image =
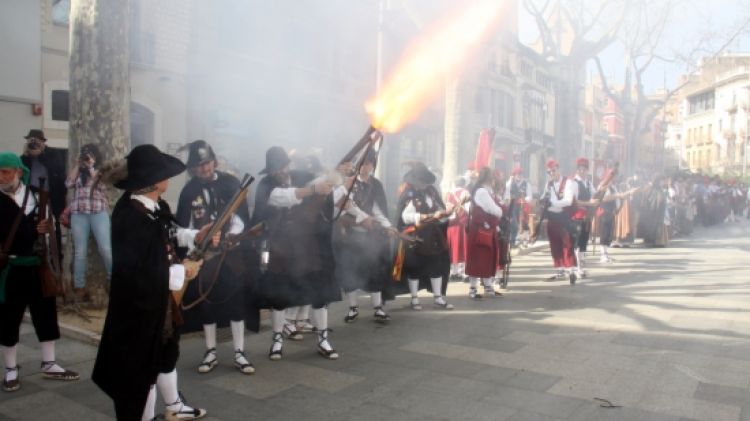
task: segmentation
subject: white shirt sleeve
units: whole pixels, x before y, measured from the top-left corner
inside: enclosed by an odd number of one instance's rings
[[[369,217],[369,215],[360,208],[353,203],[352,204],[346,212],[350,215],[354,216],[355,218],[355,223],[358,224],[360,223]]]
[[[242,220],[235,214],[233,214],[230,221],[230,225],[228,230],[227,233],[230,234],[234,235],[242,233],[244,229],[244,224]]]
[[[377,203],[374,203],[373,208],[372,215],[376,222],[380,224],[382,227],[386,228],[390,228],[391,224],[387,217],[383,214],[382,210],[379,207]]]
[[[577,187],[577,183],[571,179],[567,179],[565,186],[562,199],[558,199],[555,191],[552,191],[550,195],[550,204],[551,202],[550,210],[557,213],[561,212],[563,208],[567,207],[572,205],[574,200],[577,196],[578,192]],[[554,190],[554,183],[552,187]]]
[[[195,248],[195,238],[198,230],[194,229],[182,228],[178,228],[176,234],[176,238],[177,242],[180,247],[187,247],[189,252]]]
[[[408,225],[413,225],[419,223],[420,216],[411,200],[404,209],[402,213],[401,217],[404,223]]]
[[[503,198],[506,201],[510,199],[511,189],[513,181],[513,179],[511,178],[507,180],[505,184],[505,190]]]
[[[273,207],[282,208],[288,208],[302,203],[302,199],[297,198],[296,193],[296,188],[280,188],[278,187],[273,189],[269,197],[268,204]]]
[[[499,218],[503,216],[502,208],[496,204],[485,187],[477,189],[474,200],[477,205],[484,211],[490,214]]]
[[[185,278],[185,266],[181,264],[171,264],[169,270],[170,275],[169,280],[169,289],[173,291],[177,291],[181,290],[184,284]]]

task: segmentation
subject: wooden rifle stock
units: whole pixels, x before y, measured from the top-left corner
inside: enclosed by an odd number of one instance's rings
[[[196,261],[203,260],[212,241],[213,236],[221,231],[226,224],[230,221],[232,216],[243,202],[245,202],[248,192],[250,186],[255,179],[250,174],[245,174],[240,184],[240,188],[234,195],[222,211],[205,236],[192,252],[188,255],[188,259]],[[182,299],[190,281],[198,276],[197,272],[194,277],[186,278],[181,289],[177,291],[172,291],[172,296],[175,302],[179,307],[182,303]],[[226,255],[222,252],[222,256]]]
[[[240,184],[240,188],[234,195],[219,215],[205,236],[188,257],[189,258],[196,261],[202,259],[212,241],[213,236],[221,231],[225,225],[229,222],[234,214],[241,204],[245,202],[248,193],[249,187],[255,179],[252,175],[245,174]]]
[[[44,297],[52,297],[64,294],[61,272],[61,266],[57,244],[57,238],[54,224],[50,214],[48,205],[49,201],[49,192],[44,188],[46,181],[46,177],[39,177],[39,184],[40,188],[38,208],[38,221],[48,220],[49,224],[49,234],[43,234],[40,238],[40,257],[41,261],[40,274],[42,285],[42,292]]]

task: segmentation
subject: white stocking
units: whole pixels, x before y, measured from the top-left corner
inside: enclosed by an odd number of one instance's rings
[[[150,421],[154,419],[155,415],[156,393],[156,389],[155,385],[151,385],[149,393],[147,399],[142,417],[142,421]]]
[[[284,310],[277,310],[273,309],[271,317],[272,325],[272,329],[274,333],[281,333],[285,322],[285,315],[286,315]]]
[[[214,322],[214,324],[203,324],[205,340],[206,349],[216,348],[216,332],[217,326]]]
[[[300,306],[297,315],[297,320],[306,320],[310,318],[309,314],[310,316],[311,305],[303,305],[305,306]]]
[[[244,351],[244,335],[245,325],[244,321],[231,321],[230,323],[232,334],[234,351]]]
[[[431,278],[431,281],[432,291],[435,298],[442,296],[442,277],[439,277],[435,278]]]
[[[412,279],[408,279],[408,284],[412,299],[413,298],[417,298],[418,294],[419,286],[419,280]]]
[[[4,350],[4,360],[6,368],[15,368],[17,365],[17,345],[10,347],[6,347]],[[5,378],[10,381],[17,379],[18,372],[17,370],[9,371],[5,370]]]
[[[168,408],[176,404],[179,409],[180,402],[177,384],[177,374],[176,369],[168,373],[160,373],[157,377],[157,385]]]
[[[355,307],[357,306],[358,298],[357,290],[355,290],[346,293],[347,300],[349,305],[349,307]]]
[[[328,327],[328,310],[325,306],[318,309],[313,309],[311,314],[312,318],[312,323],[316,329],[320,332],[326,330]]]
[[[382,293],[383,292],[375,292],[371,293],[371,299],[372,305],[374,308],[383,306]]]

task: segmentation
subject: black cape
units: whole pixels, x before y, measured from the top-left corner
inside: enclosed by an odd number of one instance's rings
[[[134,407],[134,414],[138,408],[144,408],[150,386],[155,383],[162,361],[164,329],[169,300],[169,270],[170,262],[167,249],[168,228],[170,212],[167,202],[159,201],[160,216],[156,217],[140,209],[129,193],[125,193],[117,202],[112,215],[112,248],[113,262],[109,306],[91,379],[112,399]]]

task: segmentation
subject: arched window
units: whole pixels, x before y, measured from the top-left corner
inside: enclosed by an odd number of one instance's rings
[[[144,144],[154,144],[155,130],[154,113],[148,108],[136,102],[131,102],[130,107],[130,120],[131,142],[131,147],[133,147]]]

